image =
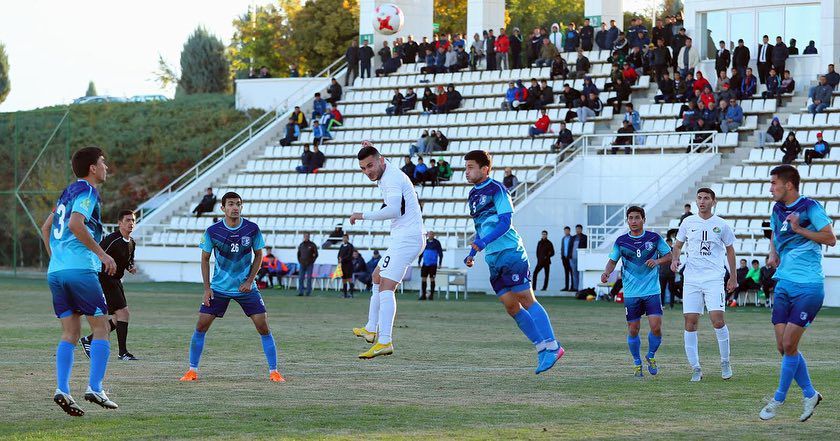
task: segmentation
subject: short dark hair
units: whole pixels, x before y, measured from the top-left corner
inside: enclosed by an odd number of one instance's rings
[[[94,165],[98,162],[99,158],[104,156],[104,152],[98,147],[92,146],[90,147],[86,147],[76,151],[73,155],[71,161],[72,169],[76,177],[81,178],[86,178],[89,174],[90,166]]]
[[[626,211],[626,215],[628,218],[630,214],[634,212],[639,213],[644,220],[645,218],[645,211],[642,207],[638,206],[630,206]]]
[[[684,208],[691,208],[691,204],[687,203],[685,205],[684,203]]]
[[[566,226],[565,225],[564,230],[570,230],[572,229],[568,226]]]
[[[132,210],[124,209],[119,212],[117,220],[120,221],[122,221],[124,217],[130,215],[134,215],[134,211]]]
[[[578,224],[574,227],[577,228],[581,228],[582,230],[583,226],[580,224]]]
[[[363,146],[359,151],[356,158],[360,161],[372,156],[376,158],[381,156],[379,151],[371,145]]]
[[[242,198],[238,193],[230,191],[226,193],[222,196],[221,203],[222,206],[226,205],[226,201],[229,199],[238,199],[242,202]]]
[[[547,230],[542,230],[541,234],[542,233],[543,233],[547,234],[548,233]]]
[[[708,193],[714,201],[716,199],[716,195],[714,191],[710,188],[706,187],[703,187],[698,189],[696,193],[698,194],[703,193]]]
[[[754,259],[750,262],[753,264],[759,264],[759,261],[756,259]]]
[[[492,167],[492,158],[489,152],[485,150],[473,150],[469,152],[464,156],[465,162],[471,160],[475,161],[480,167]]]
[[[784,165],[780,165],[774,168],[770,172],[771,176],[775,175],[776,177],[785,182],[790,182],[797,191],[799,188],[800,180],[800,176],[798,170],[794,167],[790,165],[786,164]]]

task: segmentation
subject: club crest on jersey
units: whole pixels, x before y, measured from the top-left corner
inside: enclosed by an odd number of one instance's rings
[[[243,247],[247,247],[251,245],[251,237],[249,236],[243,236],[241,239],[241,244]]]
[[[83,208],[86,210],[90,209],[91,204],[91,200],[89,199],[83,199],[80,204],[81,204],[82,208]]]
[[[717,227],[717,226],[713,228],[713,232],[716,233],[720,233],[721,231],[720,227]]]
[[[514,282],[518,282],[520,280],[520,276],[518,274],[514,274],[512,277],[512,281]]]
[[[652,242],[646,242],[645,245],[645,250],[648,251],[652,250],[654,245],[653,244]]]

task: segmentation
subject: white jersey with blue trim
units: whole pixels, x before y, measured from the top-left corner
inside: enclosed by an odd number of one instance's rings
[[[377,184],[382,193],[384,202],[395,196],[400,197],[401,201],[400,210],[400,215],[391,220],[391,235],[424,235],[424,228],[421,210],[417,195],[413,184],[405,173],[400,170],[397,166],[386,160],[385,169]]]

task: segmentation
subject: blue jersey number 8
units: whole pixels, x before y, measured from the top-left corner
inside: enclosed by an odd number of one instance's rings
[[[53,229],[53,236],[57,239],[61,239],[66,225],[65,222],[66,207],[64,204],[60,204],[56,209],[55,213],[59,226]]]

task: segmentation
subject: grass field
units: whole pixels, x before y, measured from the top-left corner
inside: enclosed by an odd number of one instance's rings
[[[706,379],[692,385],[683,350],[681,313],[666,311],[663,345],[657,357],[662,372],[656,377],[634,380],[626,345],[622,306],[563,299],[543,299],[567,353],[561,363],[546,374],[534,376],[534,351],[493,297],[474,296],[468,301],[417,302],[411,294],[399,296],[395,355],[363,362],[355,356],[367,347],[349,332],[367,317],[367,296],[346,301],[328,293],[304,299],[287,292],[271,291],[264,295],[287,384],[270,384],[257,333],[235,304],[208,334],[199,383],[181,384],[178,379],[187,366],[187,350],[201,296],[200,286],[187,284],[127,284],[132,320],[128,347],[142,361],[118,362],[113,351],[105,383],[106,391],[121,407],[111,412],[80,401],[88,413],[82,418],[70,418],[52,403],[55,347],[59,333],[45,281],[0,278],[0,439],[150,439],[173,438],[245,439],[559,439],[840,439],[838,420],[840,389],[840,311],[824,309],[802,342],[815,386],[826,398],[810,421],[800,424],[801,394],[795,382],[780,415],[772,422],[761,422],[756,415],[776,388],[779,364],[766,308],[732,309],[727,317],[732,334],[734,378],[726,383],[719,376],[718,348],[708,321],[701,322],[700,349]],[[82,398],[88,375],[87,358],[77,349],[71,387],[77,401]]]

